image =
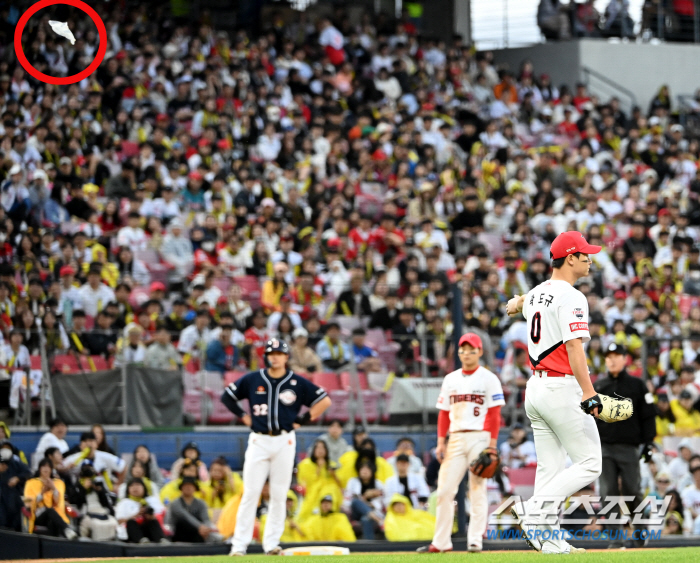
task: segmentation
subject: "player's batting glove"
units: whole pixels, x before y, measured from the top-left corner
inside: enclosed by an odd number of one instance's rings
[[[500,459],[496,448],[488,447],[482,451],[476,459],[470,464],[470,471],[476,475],[487,479],[492,477],[495,473],[500,463]]]
[[[641,452],[640,459],[643,459],[645,463],[650,463],[652,460],[653,448],[653,444],[649,443],[644,445],[643,446]]]
[[[302,426],[306,424],[311,421],[311,417],[310,412],[309,410],[302,415],[296,417],[294,421],[297,425],[298,424]]]

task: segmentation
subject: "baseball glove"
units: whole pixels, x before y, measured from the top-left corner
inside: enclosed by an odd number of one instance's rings
[[[495,473],[500,463],[500,459],[497,450],[494,448],[489,447],[482,451],[479,455],[470,465],[470,471],[476,475],[487,479],[492,477]]]
[[[615,422],[629,419],[633,413],[633,405],[631,399],[627,398],[614,398],[606,395],[597,394],[581,403],[581,409],[587,414],[591,414],[598,408],[598,419],[607,422]]]

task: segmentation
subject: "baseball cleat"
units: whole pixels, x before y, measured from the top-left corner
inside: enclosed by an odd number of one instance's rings
[[[481,552],[482,550],[482,546],[475,544],[470,544],[468,547],[468,552],[475,553]]]
[[[556,551],[545,549],[541,552],[544,554],[559,554],[563,555],[574,554],[581,554],[586,553],[586,549],[582,548],[577,548],[568,544],[565,551]]]
[[[277,546],[272,549],[266,552],[266,555],[280,555],[282,551],[282,548],[279,546]]]
[[[436,547],[432,544],[429,544],[431,545],[421,547],[416,550],[419,553],[441,553],[448,552],[452,551],[452,548],[445,550],[441,550]]]
[[[246,554],[245,552],[237,551],[232,547],[229,554],[231,556],[245,556]]]
[[[542,552],[542,543],[534,537],[534,530],[536,530],[536,526],[534,525],[527,524],[519,518],[515,508],[511,508],[511,514],[515,519],[520,521],[520,527],[525,541],[530,548],[538,552]],[[528,532],[532,532],[529,534],[533,537],[528,537]]]

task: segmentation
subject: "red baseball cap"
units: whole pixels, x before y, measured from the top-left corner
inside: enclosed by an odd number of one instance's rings
[[[614,292],[614,299],[626,299],[627,297],[626,292],[623,290],[618,290]]]
[[[156,281],[151,283],[150,287],[150,291],[152,292],[159,291],[166,291],[166,287],[165,286],[162,282]]]
[[[59,276],[62,277],[68,275],[74,275],[75,271],[71,266],[67,265],[62,267],[61,267],[59,271]]]
[[[474,348],[483,349],[482,341],[480,337],[474,333],[466,333],[460,338],[459,343],[459,348],[464,344],[468,344]]]
[[[567,231],[557,236],[552,243],[550,248],[550,252],[552,259],[559,259],[575,253],[595,254],[601,251],[602,247],[589,244],[581,233],[577,231]]]

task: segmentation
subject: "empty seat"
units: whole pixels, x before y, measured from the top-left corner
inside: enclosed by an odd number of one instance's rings
[[[360,396],[364,410],[365,418],[367,422],[376,422],[381,419],[380,408],[380,404],[382,393],[377,391],[373,391],[365,390],[360,393]],[[355,420],[360,423],[362,419],[360,415],[362,413],[358,407],[355,413]]]
[[[54,357],[53,364],[53,368],[55,372],[66,373],[77,373],[81,371],[77,359],[72,355],[58,355]]]
[[[325,412],[325,420],[328,421],[333,419],[337,419],[343,422],[348,422],[350,419],[350,394],[346,391],[336,389],[328,392],[332,402],[332,405],[330,409]]]
[[[207,393],[211,401],[212,407],[211,412],[207,418],[208,422],[211,424],[230,424],[236,419],[235,415],[224,406],[220,399],[220,393],[209,390]]]
[[[340,385],[343,390],[356,390],[355,384],[352,380],[352,376],[350,372],[342,372],[340,375]],[[359,387],[361,390],[365,390],[369,389],[367,373],[363,372],[356,372],[359,380]]]
[[[231,383],[237,381],[246,374],[244,372],[230,371],[224,373],[224,385],[227,386]]]
[[[339,378],[337,374],[332,372],[319,372],[312,375],[312,380],[315,385],[322,387],[329,392],[333,390],[340,390],[341,388]]]
[[[36,370],[41,370],[42,368],[41,360],[41,356],[37,355],[32,355],[34,356],[30,356],[30,361],[31,369]]]
[[[378,349],[379,347],[387,344],[386,333],[381,329],[367,329],[366,335],[365,344],[369,347],[374,350]]]
[[[211,403],[211,399],[200,391],[194,390],[189,390],[184,392],[183,397],[183,413],[190,415],[198,423],[207,418],[206,413],[210,412],[209,404]],[[204,409],[205,415],[202,417],[202,403],[204,397]]]

